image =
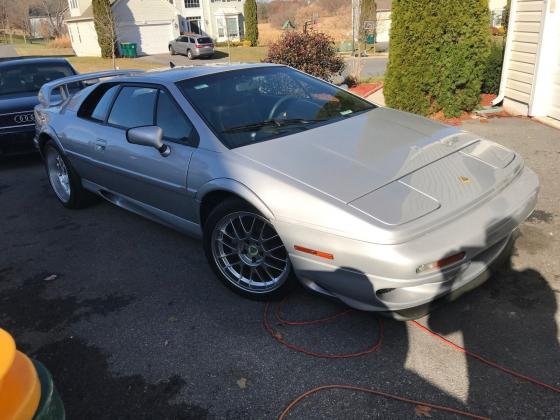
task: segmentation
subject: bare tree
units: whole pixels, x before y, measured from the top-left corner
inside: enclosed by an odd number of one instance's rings
[[[30,29],[29,12],[30,5],[32,0],[20,0],[16,1],[10,0],[0,0],[0,29],[6,34],[10,33],[10,37],[15,29],[21,32],[25,35],[29,34]]]
[[[66,17],[69,9],[67,0],[38,0],[37,3],[42,13],[48,18],[52,31],[54,37],[58,37],[66,33],[66,28],[64,22],[64,20]]]

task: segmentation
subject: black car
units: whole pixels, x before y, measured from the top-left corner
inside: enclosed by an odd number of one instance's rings
[[[0,62],[0,156],[31,152],[35,150],[33,139],[35,132],[34,107],[38,102],[37,94],[43,84],[56,79],[76,74],[74,69],[67,60],[60,58],[31,58],[29,59],[16,59]]]

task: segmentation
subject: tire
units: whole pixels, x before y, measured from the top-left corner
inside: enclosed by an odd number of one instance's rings
[[[173,47],[174,46],[169,46],[169,50],[171,55],[174,56],[172,55],[176,55],[176,53]]]
[[[207,259],[215,274],[225,285],[236,293],[249,299],[263,301],[280,299],[290,292],[297,283],[288,254],[281,240],[271,223],[255,209],[242,200],[233,198],[224,201],[218,205],[210,212],[203,229],[203,241],[204,249]]]
[[[191,50],[189,50],[191,49],[187,50],[187,54],[186,54],[188,59],[191,60],[193,59],[193,56]]]
[[[81,180],[65,155],[61,152],[53,141],[49,140],[43,148],[44,159],[47,178],[56,197],[62,205],[68,208],[75,209],[82,208],[92,203],[96,196],[82,188]]]

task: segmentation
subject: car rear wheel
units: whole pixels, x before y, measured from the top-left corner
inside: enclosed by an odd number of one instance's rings
[[[79,177],[73,169],[68,159],[64,156],[52,141],[48,141],[44,147],[45,166],[48,179],[52,189],[58,199],[65,207],[72,208],[79,208],[83,207],[91,202],[94,195],[83,189]]]
[[[212,210],[204,226],[204,247],[207,258],[215,273],[225,285],[240,295],[257,300],[268,300],[280,298],[288,293],[296,283],[287,251],[281,239],[271,223],[253,208],[241,200],[237,199],[227,199]]]
[[[191,50],[187,50],[187,57],[190,61],[191,59],[192,61],[193,57]]]

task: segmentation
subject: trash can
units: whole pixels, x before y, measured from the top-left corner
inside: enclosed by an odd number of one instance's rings
[[[120,43],[121,55],[123,57],[128,57],[128,43]]]
[[[129,43],[129,48],[130,58],[136,58],[137,56],[137,44],[135,43]]]
[[[133,44],[126,42],[124,42],[120,44],[121,46],[121,50],[122,56],[128,58],[132,56],[132,50],[131,45]]]

